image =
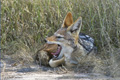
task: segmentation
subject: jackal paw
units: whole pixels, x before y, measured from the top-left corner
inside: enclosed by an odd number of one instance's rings
[[[62,65],[62,66],[55,68],[54,67],[54,71],[58,74],[64,74],[68,72],[68,71],[66,67]]]

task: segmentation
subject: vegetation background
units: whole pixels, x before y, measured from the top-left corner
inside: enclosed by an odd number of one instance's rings
[[[1,24],[2,28],[1,31],[2,35],[1,44],[1,54],[2,58],[6,55],[7,55],[11,56],[14,60],[18,61],[22,60],[26,62],[32,62],[33,60],[33,56],[37,50],[41,49],[40,48],[44,43],[44,38],[53,34],[61,25],[65,16],[70,11],[73,15],[74,20],[75,20],[80,16],[81,16],[83,20],[82,24],[82,28],[81,32],[89,35],[95,39],[96,46],[98,47],[98,55],[100,59],[100,64],[96,63],[97,65],[96,71],[100,72],[99,71],[98,69],[99,69],[105,74],[115,77],[120,76],[120,0],[1,0]]]

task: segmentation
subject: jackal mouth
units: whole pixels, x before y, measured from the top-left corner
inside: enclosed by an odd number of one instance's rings
[[[59,55],[62,49],[62,46],[58,44],[56,52],[52,52],[51,54],[52,54],[54,58],[57,58]]]

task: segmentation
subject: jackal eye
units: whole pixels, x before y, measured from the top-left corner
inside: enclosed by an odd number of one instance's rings
[[[56,38],[65,38],[62,36],[56,36]]]

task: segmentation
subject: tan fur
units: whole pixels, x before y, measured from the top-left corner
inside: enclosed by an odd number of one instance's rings
[[[56,40],[55,36],[50,36],[52,37],[48,37],[47,40],[52,41],[56,41]]]
[[[43,51],[45,51],[49,53],[49,54],[53,52],[56,52],[57,50],[58,45],[56,44],[47,44],[43,45],[45,46],[43,49]]]
[[[80,17],[74,22],[70,24],[72,25],[68,26],[67,27],[68,32],[69,31],[73,24],[74,25],[80,18],[82,21],[82,17]],[[82,24],[81,23],[81,25],[82,25]]]
[[[37,52],[35,56],[35,60],[38,64],[42,65],[47,66],[49,65],[49,61],[53,56],[50,54],[57,51],[57,49],[58,45],[56,44],[46,44],[43,46],[44,47],[37,51]]]
[[[69,12],[66,16],[63,22],[63,26],[61,27],[66,27],[71,25],[72,23],[73,25],[73,18],[71,13]]]
[[[76,36],[75,39],[75,44],[79,44],[78,43],[79,36]]]

